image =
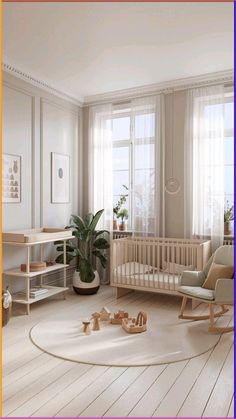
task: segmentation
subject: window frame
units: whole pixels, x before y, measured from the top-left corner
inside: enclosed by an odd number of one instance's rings
[[[143,138],[141,139],[135,137],[135,117],[139,115],[149,114],[154,113],[149,110],[145,109],[144,110],[140,109],[140,110],[134,113],[131,109],[128,110],[127,104],[123,109],[115,110],[112,116],[111,120],[120,118],[129,117],[130,119],[130,135],[129,139],[112,139],[112,148],[128,147],[129,153],[129,164],[128,171],[129,175],[128,193],[129,203],[128,212],[129,210],[128,227],[128,231],[134,231],[134,192],[133,188],[134,170],[134,161],[135,157],[134,153],[134,139],[135,141],[135,145],[143,144]],[[146,137],[147,144],[155,144],[155,132],[153,137]],[[113,199],[117,196],[117,201],[121,195],[117,195],[113,194]],[[126,169],[116,170],[113,169],[113,173],[124,170]],[[149,170],[156,170],[154,162],[154,168],[146,169]],[[144,168],[138,170],[145,170]],[[114,174],[113,177],[114,180]]]

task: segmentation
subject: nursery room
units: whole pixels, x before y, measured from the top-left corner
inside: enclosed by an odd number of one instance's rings
[[[2,91],[2,417],[234,417],[234,141],[233,2],[43,2],[4,2],[3,7]]]

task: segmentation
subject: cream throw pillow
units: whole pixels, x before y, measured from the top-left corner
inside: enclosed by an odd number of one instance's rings
[[[234,267],[232,266],[217,264],[213,262],[211,266],[206,279],[202,287],[207,289],[214,290],[216,285],[217,280],[222,278],[223,279],[232,279],[234,271]]]

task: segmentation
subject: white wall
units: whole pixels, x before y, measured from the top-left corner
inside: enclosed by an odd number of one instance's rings
[[[80,119],[80,111],[79,107],[44,91],[8,74],[3,73],[3,133],[2,142],[3,153],[20,155],[22,160],[21,171],[22,175],[21,196],[21,203],[3,203],[3,231],[8,231],[16,229],[31,228],[42,226],[54,226],[63,227],[67,225],[71,214],[80,212],[82,207],[81,180],[80,176],[82,160],[81,153],[82,148],[79,135]],[[70,155],[70,203],[60,204],[51,203],[51,152],[55,152]],[[3,245],[3,269],[16,267],[25,260],[25,251],[14,247]],[[9,284],[12,290],[23,288],[23,281],[4,276],[4,284]],[[47,254],[54,252],[54,247],[49,245]]]

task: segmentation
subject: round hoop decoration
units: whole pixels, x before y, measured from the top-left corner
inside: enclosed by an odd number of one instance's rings
[[[177,194],[180,190],[180,184],[178,180],[172,177],[168,179],[165,185],[165,189],[167,193],[172,194]]]

